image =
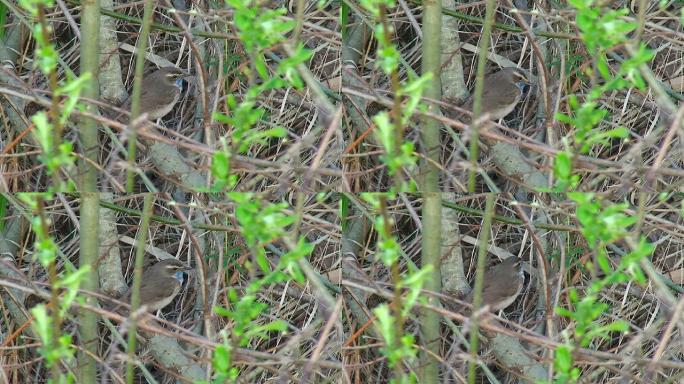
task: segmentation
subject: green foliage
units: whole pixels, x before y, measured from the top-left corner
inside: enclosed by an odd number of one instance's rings
[[[557,373],[554,383],[573,383],[578,381],[580,376],[580,372],[579,368],[573,366],[573,360],[572,352],[573,348],[571,344],[561,344],[556,350],[555,355],[554,366]]]
[[[262,325],[255,321],[259,317],[262,312],[268,308],[267,304],[258,301],[255,293],[242,294],[238,295],[235,289],[231,289],[228,294],[229,300],[232,305],[232,309],[228,309],[220,307],[214,307],[214,312],[218,315],[226,317],[233,321],[231,332],[231,339],[241,347],[247,346],[254,339],[268,340],[270,332],[285,332],[288,324],[281,320],[277,320],[266,323]]]
[[[7,18],[8,13],[8,9],[6,4],[4,3],[0,3],[0,39],[5,37],[5,26]]]
[[[398,327],[396,320],[391,314],[389,306],[385,304],[381,304],[372,310],[377,319],[375,325],[385,342],[385,345],[379,350],[387,360],[389,366],[394,367],[406,363],[410,363],[416,360],[417,351],[413,335],[407,333],[402,335],[397,335],[396,330]],[[410,372],[409,374],[398,377],[394,377],[388,382],[393,383],[413,383],[418,382],[414,372]]]
[[[385,154],[380,157],[387,167],[390,175],[394,175],[403,168],[416,169],[416,158],[413,154],[414,150],[413,144],[409,142],[402,142],[398,144],[404,138],[396,136],[396,128],[391,121],[389,114],[386,112],[381,112],[372,117],[376,127],[375,134],[378,140],[385,150]],[[395,150],[399,144],[399,150],[398,154]],[[410,189],[415,191],[415,188]]]
[[[282,211],[288,207],[286,203],[262,205],[262,203],[256,199],[254,194],[250,193],[229,193],[229,197],[236,202],[236,206],[235,215],[242,233],[249,248],[252,252],[258,265],[264,273],[270,273],[271,269],[265,255],[265,246],[282,237],[286,234],[285,229],[291,225],[297,220],[296,216],[286,214]]]
[[[50,277],[50,286],[57,301],[52,300],[50,314],[44,304],[39,304],[30,310],[34,318],[32,326],[42,342],[42,346],[39,350],[45,361],[47,367],[53,369],[53,376],[49,378],[48,383],[66,383],[73,382],[74,378],[71,372],[64,373],[58,368],[63,364],[69,364],[73,358],[75,349],[72,345],[71,336],[67,334],[57,334],[55,328],[60,326],[60,319],[66,316],[74,301],[78,300],[78,290],[80,285],[90,275],[90,269],[87,265],[75,270],[66,265],[67,271],[61,276],[55,277],[51,272]],[[35,234],[34,251],[33,258],[38,261],[45,268],[54,272],[58,248],[48,231],[52,224],[50,218],[43,216],[42,207],[43,201],[53,198],[51,193],[23,193],[18,195],[19,199],[27,205],[35,214],[31,219],[31,227]],[[59,290],[59,295],[55,294]]]
[[[61,133],[61,126],[65,125],[75,108],[79,106],[79,97],[82,90],[91,79],[91,73],[84,73],[79,77],[69,80],[53,89],[54,97],[50,116],[43,110],[30,117],[35,126],[33,133],[42,150],[42,154],[37,157],[46,168],[47,174],[54,177],[60,169],[70,172],[75,166],[75,159],[72,143],[68,142],[62,143],[56,133]],[[59,55],[51,39],[52,27],[40,18],[41,9],[54,6],[54,2],[50,0],[20,0],[20,4],[32,17],[40,19],[33,26],[33,37],[36,41],[35,58],[35,66],[40,69],[43,74],[49,78],[55,74],[59,60]],[[71,180],[67,184],[58,184],[50,186],[48,190],[61,191],[75,191],[75,185]],[[56,100],[62,96],[66,96],[59,104]],[[56,177],[54,183],[60,183]],[[52,88],[55,84],[51,83]]]
[[[572,162],[573,156],[572,152],[566,150],[558,153],[555,158],[553,171],[557,181],[556,186],[557,190],[565,190],[574,189],[579,183],[580,179],[578,175],[573,174]]]
[[[418,78],[409,72],[407,81],[400,85],[393,83],[392,85],[396,103],[402,104],[393,106],[393,115],[387,112],[380,112],[372,118],[377,127],[374,132],[385,152],[380,158],[387,167],[390,176],[397,176],[401,170],[406,170],[410,174],[415,174],[417,159],[413,144],[409,142],[405,142],[403,137],[404,127],[408,125],[416,109],[424,107],[420,102],[423,91],[430,83],[433,74],[427,73]],[[375,64],[383,73],[391,78],[397,76],[401,59],[400,53],[392,42],[394,31],[391,24],[386,22],[386,9],[394,6],[394,0],[363,0],[359,3],[375,18],[381,21],[374,26],[375,37],[377,41],[376,57]],[[395,177],[395,184],[391,190],[407,192],[414,192],[417,188],[413,181],[406,183]]]
[[[255,340],[267,340],[273,332],[281,333],[287,331],[287,323],[281,320],[263,321],[261,314],[268,308],[267,304],[259,300],[258,294],[263,287],[292,279],[299,283],[305,283],[305,277],[298,264],[299,260],[307,257],[314,250],[314,245],[307,242],[301,235],[285,253],[281,254],[275,267],[271,268],[271,263],[266,255],[266,247],[276,241],[290,236],[289,230],[299,217],[286,212],[288,205],[284,203],[276,204],[262,202],[254,193],[228,193],[228,197],[235,202],[235,216],[240,232],[244,238],[245,242],[262,274],[259,278],[252,281],[241,291],[233,288],[229,289],[227,296],[230,304],[228,308],[218,307],[213,308],[214,313],[231,320],[231,329],[222,331],[224,343],[216,349],[213,357],[215,373],[213,383],[234,382],[239,372],[237,368],[232,366],[232,356],[233,346],[245,347]],[[248,269],[252,268],[250,275],[256,276],[253,263],[245,263]]]
[[[557,373],[555,383],[573,383],[579,381],[580,371],[573,364],[572,352],[576,346],[587,347],[595,340],[608,340],[615,332],[622,333],[629,331],[629,324],[621,320],[613,320],[605,316],[609,309],[608,304],[601,302],[599,297],[602,290],[610,285],[632,280],[640,284],[647,284],[646,278],[639,264],[642,259],[651,255],[655,248],[643,236],[628,254],[623,255],[617,268],[613,269],[607,254],[607,246],[631,235],[631,229],[638,217],[626,213],[627,204],[605,204],[593,194],[571,193],[568,195],[577,205],[575,214],[590,248],[594,251],[594,258],[604,275],[602,278],[594,280],[581,294],[574,288],[570,289],[568,295],[571,309],[565,308],[555,308],[556,313],[571,320],[572,327],[564,331],[565,343],[557,349],[554,362]],[[587,267],[591,270],[592,264],[588,263]]]
[[[288,12],[285,8],[271,9],[261,8],[257,1],[233,0],[226,0],[226,3],[234,9],[233,22],[237,30],[237,34],[247,51],[262,50],[263,48],[273,46],[287,39],[286,34],[292,30],[295,25],[294,21],[286,21],[281,18]]]
[[[372,16],[376,18],[380,17],[380,8],[382,7],[387,8],[391,8],[395,6],[395,0],[360,0],[359,3],[362,7],[368,11]]]
[[[238,36],[251,62],[252,66],[245,66],[245,75],[250,81],[250,86],[247,90],[243,99],[239,100],[230,94],[226,99],[227,109],[232,112],[228,114],[215,113],[213,117],[217,121],[231,127],[230,141],[221,137],[222,150],[215,152],[211,169],[212,175],[215,179],[213,190],[217,191],[233,188],[237,182],[237,177],[231,174],[231,158],[234,153],[245,154],[254,145],[266,145],[271,138],[285,138],[288,129],[278,126],[263,130],[256,129],[257,124],[262,120],[266,113],[264,109],[258,106],[258,98],[271,91],[288,87],[300,89],[305,85],[296,68],[310,59],[312,52],[300,44],[294,47],[290,55],[283,59],[275,59],[276,63],[274,73],[270,73],[266,60],[266,56],[273,57],[269,52],[274,46],[286,44],[288,40],[287,35],[295,28],[295,22],[282,19],[287,9],[263,9],[256,1],[226,0],[226,3],[234,9],[233,22]]]
[[[581,37],[596,67],[587,71],[599,74],[602,82],[594,87],[582,102],[574,95],[569,96],[568,103],[571,111],[568,115],[556,114],[556,119],[573,127],[574,133],[568,149],[557,155],[554,168],[554,174],[557,180],[555,189],[559,191],[572,190],[579,184],[579,179],[572,171],[572,159],[576,153],[587,154],[595,146],[608,146],[613,139],[626,139],[629,135],[629,130],[623,126],[604,130],[598,126],[608,115],[608,111],[600,108],[599,101],[606,93],[633,87],[643,90],[647,86],[640,73],[639,67],[651,61],[655,54],[642,43],[637,46],[635,55],[623,61],[617,68],[617,73],[613,74],[606,55],[617,46],[630,43],[627,35],[638,27],[637,23],[628,21],[623,17],[629,13],[628,9],[611,10],[602,7],[593,0],[570,0],[569,4],[576,8],[576,22]]]
[[[344,234],[347,230],[349,225],[348,218],[351,211],[351,201],[349,197],[345,194],[339,194],[340,200],[339,199],[340,209],[339,215],[341,222],[341,229]]]
[[[51,121],[48,115],[45,111],[40,111],[33,115],[31,119],[35,126],[34,135],[42,150],[42,154],[37,157],[45,166],[48,174],[52,175],[61,169],[70,170],[74,168],[76,159],[73,153],[73,146],[71,142],[64,142],[58,143],[56,148],[54,138],[55,123],[61,126],[65,124],[71,115],[74,109],[79,106],[78,99],[83,88],[91,78],[91,74],[87,73],[79,77],[70,81],[54,90],[56,96],[66,96],[59,112],[59,119],[57,122]],[[61,186],[53,186],[53,189],[64,191],[72,191],[76,189],[71,181],[69,184]]]
[[[232,354],[233,348],[231,344],[226,341],[226,331],[221,331],[222,340],[224,340],[222,344],[217,346],[214,352],[212,360],[216,376],[213,382],[218,383],[226,382],[231,383],[235,383],[239,375],[239,369],[232,364]]]
[[[397,283],[399,288],[407,290],[403,298],[402,316],[406,317],[416,303],[421,297],[420,295],[422,287],[432,270],[432,266],[428,265],[418,270],[411,268],[408,274],[401,280]]]
[[[58,289],[62,289],[64,293],[61,298],[60,317],[64,317],[74,301],[81,299],[78,295],[78,289],[84,280],[85,280],[91,276],[90,266],[84,265],[78,269],[66,272],[62,278],[58,279],[55,285]]]
[[[37,61],[36,62],[36,66],[46,75],[56,70],[59,56],[53,44],[48,40],[46,41],[43,37],[43,26],[40,24],[34,24],[34,33],[33,35],[37,43],[36,54]],[[52,32],[51,27],[47,26],[47,32],[49,36]]]
[[[44,32],[48,37],[52,32],[51,26],[36,22],[33,26],[33,37],[36,41],[36,59],[35,64],[43,73],[47,75],[57,68],[58,58],[58,54],[51,41],[44,38]],[[19,3],[33,18],[38,18],[40,14],[40,10],[45,8],[54,6],[53,0],[20,0]]]
[[[420,77],[407,81],[400,89],[396,90],[397,97],[403,98],[399,126],[391,118],[389,112],[381,112],[374,116],[373,120],[377,127],[376,131],[376,136],[385,150],[385,154],[380,157],[387,167],[390,175],[396,175],[400,170],[405,169],[412,175],[417,167],[417,160],[413,143],[404,141],[402,136],[396,133],[402,131],[401,127],[408,125],[411,118],[417,109],[421,107],[420,100],[424,89],[428,86],[433,75],[427,74]],[[396,186],[399,191],[410,192],[415,191],[416,187],[414,183],[410,183],[402,186]],[[395,147],[399,149],[397,153]]]
[[[223,150],[216,151],[213,156],[211,167],[211,173],[215,180],[213,188],[216,192],[226,188],[231,188],[237,184],[238,177],[234,174],[231,174],[231,168],[230,161],[232,152],[227,149],[225,136],[219,139],[222,145]]]
[[[292,55],[280,61],[276,69],[276,74],[280,76],[296,89],[301,89],[305,86],[298,72],[296,67],[309,61],[313,52],[305,48],[303,44],[298,44],[295,49]]]
[[[82,91],[88,84],[91,81],[92,75],[91,73],[85,73],[75,79],[70,79],[64,84],[54,90],[57,97],[66,96],[61,105],[59,120],[60,125],[64,125],[67,121],[74,109],[79,105],[78,100]]]
[[[40,338],[43,345],[38,350],[45,360],[46,366],[50,368],[63,363],[67,363],[73,360],[75,350],[72,346],[71,340],[71,336],[67,334],[63,335],[55,335],[53,331],[53,324],[54,320],[48,313],[45,305],[39,304],[31,309],[31,313],[34,318],[32,324],[32,328]],[[64,377],[64,375],[57,377],[50,377],[47,382],[50,383],[72,383],[75,379],[72,372],[68,371]],[[55,338],[57,342],[54,342]]]
[[[629,233],[629,228],[636,222],[637,218],[633,215],[628,215],[624,212],[628,207],[627,203],[609,205],[604,207],[600,200],[595,199],[595,195],[590,193],[571,193],[567,196],[577,203],[576,217],[581,225],[582,233],[589,243],[590,247],[611,243],[625,236]]]
[[[28,11],[31,16],[37,17],[38,11],[39,6],[50,7],[54,6],[54,0],[19,0],[19,5],[23,8]]]
[[[75,161],[72,144],[69,142],[60,143],[57,148],[54,147],[53,134],[54,127],[49,120],[47,115],[44,111],[40,111],[31,117],[32,122],[35,124],[34,135],[39,144],[43,150],[42,154],[37,157],[46,167],[48,174],[53,174],[63,166],[72,167]]]
[[[50,263],[54,261],[56,256],[57,251],[57,247],[52,238],[48,237],[43,237],[39,236],[34,245],[35,248],[34,259],[37,259],[44,268],[48,267]],[[39,228],[40,224],[34,222],[40,220],[39,216],[33,218],[34,224],[34,228]]]
[[[385,345],[380,351],[387,359],[390,368],[397,368],[405,364],[409,364],[415,360],[416,354],[415,340],[411,334],[400,332],[404,325],[399,323],[408,316],[420,297],[421,290],[432,269],[430,265],[417,269],[408,264],[409,271],[398,279],[392,279],[396,291],[402,291],[401,300],[392,303],[398,305],[400,318],[393,316],[388,305],[382,304],[372,310],[377,318],[376,327],[383,338]],[[396,237],[392,233],[392,228],[394,224],[390,218],[380,214],[375,218],[375,226],[378,238],[377,243],[377,251],[375,257],[379,260],[388,268],[396,268],[399,263],[401,254],[401,247]],[[390,193],[365,193],[360,196],[374,208],[382,213],[385,200],[395,197]],[[412,383],[416,381],[415,373],[411,372],[392,378],[391,383]]]
[[[6,222],[6,218],[7,210],[9,203],[9,202],[7,198],[4,194],[0,194],[0,232],[3,232],[5,228]]]
[[[626,21],[623,17],[629,14],[629,10],[624,8],[616,10],[606,10],[599,6],[593,7],[595,0],[569,0],[569,4],[576,8],[576,24],[580,31],[581,38],[585,43],[588,49],[592,52],[598,51],[604,48],[618,45],[627,40],[627,34],[637,28],[638,24],[633,22]]]
[[[350,20],[351,8],[347,2],[341,2],[340,7],[340,23],[341,29],[342,41],[348,41],[348,36],[349,26]]]

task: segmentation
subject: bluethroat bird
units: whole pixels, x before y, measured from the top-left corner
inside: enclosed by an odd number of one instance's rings
[[[526,72],[519,68],[515,67],[508,67],[484,77],[483,90],[481,101],[481,114],[489,114],[491,120],[498,120],[510,114],[520,100],[525,86],[530,84]],[[463,108],[472,112],[473,106],[472,97],[464,103]]]
[[[180,291],[183,280],[183,273],[192,269],[177,260],[172,258],[160,261],[153,265],[148,269],[143,272],[140,290],[140,305],[146,305],[149,311],[155,311],[161,309],[170,304]],[[120,300],[130,304],[132,291],[129,287],[129,291]]]
[[[514,302],[522,290],[524,281],[524,277],[521,265],[521,260],[516,257],[509,257],[500,263],[485,271],[483,280],[482,301],[482,305],[489,305],[492,313],[506,308]],[[464,301],[472,304],[474,293],[472,291],[465,297]]]
[[[178,101],[180,97],[182,88],[182,79],[190,74],[176,67],[164,67],[144,77],[142,83],[142,87],[140,99],[140,114],[147,113],[150,120],[156,120],[164,116],[170,112]],[[130,112],[132,99],[130,96],[122,107]]]

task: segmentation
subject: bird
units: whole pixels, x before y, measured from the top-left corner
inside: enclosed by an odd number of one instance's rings
[[[483,91],[481,99],[481,115],[489,114],[490,119],[495,120],[501,119],[511,113],[517,104],[521,99],[524,87],[530,83],[525,71],[516,67],[507,67],[501,70],[485,76],[483,84]],[[471,111],[473,110],[473,97],[465,102],[462,108]]]
[[[484,272],[482,295],[482,305],[489,305],[491,310],[495,312],[506,308],[514,302],[522,290],[523,286],[524,278],[520,259],[516,257],[509,257],[500,263],[492,267]],[[472,290],[463,300],[469,303],[473,303],[474,293]]]
[[[176,259],[171,258],[162,260],[153,265],[148,269],[143,271],[140,289],[140,306],[146,305],[148,309],[151,312],[161,309],[170,304],[180,291],[183,280],[183,273],[192,269]],[[132,287],[128,289],[121,300],[126,303],[131,304]]]
[[[163,67],[148,75],[143,77],[140,99],[140,114],[147,113],[150,120],[156,120],[168,114],[179,100],[182,88],[182,79],[190,75],[188,73],[176,67]],[[131,110],[132,95],[123,103],[123,108],[129,111]]]

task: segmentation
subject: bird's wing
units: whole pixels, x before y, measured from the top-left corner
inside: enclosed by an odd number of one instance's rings
[[[146,304],[152,303],[167,297],[176,289],[179,283],[177,279],[165,277],[162,278],[158,277],[149,279],[145,280],[144,279],[141,285],[140,293],[141,303]]]
[[[150,81],[143,81],[140,98],[140,109],[141,113],[148,112],[153,109],[153,106],[163,105],[168,104],[173,102],[176,96],[176,92],[167,92],[161,93],[157,91],[157,86],[150,84]],[[132,96],[131,94],[126,100],[123,105],[123,108],[129,111],[131,110]],[[161,82],[166,80],[157,80]],[[147,79],[151,81],[155,79]]]
[[[153,94],[150,88],[141,94],[140,105],[140,112],[149,112],[157,109],[162,106],[173,103],[176,97],[176,92],[175,88],[172,92],[168,92],[160,93],[156,92]]]
[[[498,90],[490,88],[484,88],[481,103],[481,110],[484,112],[490,112],[498,108],[503,105],[515,104],[520,93],[519,89],[512,84],[501,84]]]

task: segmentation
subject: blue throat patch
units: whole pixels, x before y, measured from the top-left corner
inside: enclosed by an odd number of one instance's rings
[[[174,274],[174,278],[176,278],[182,284],[184,280],[184,273],[179,271]]]

